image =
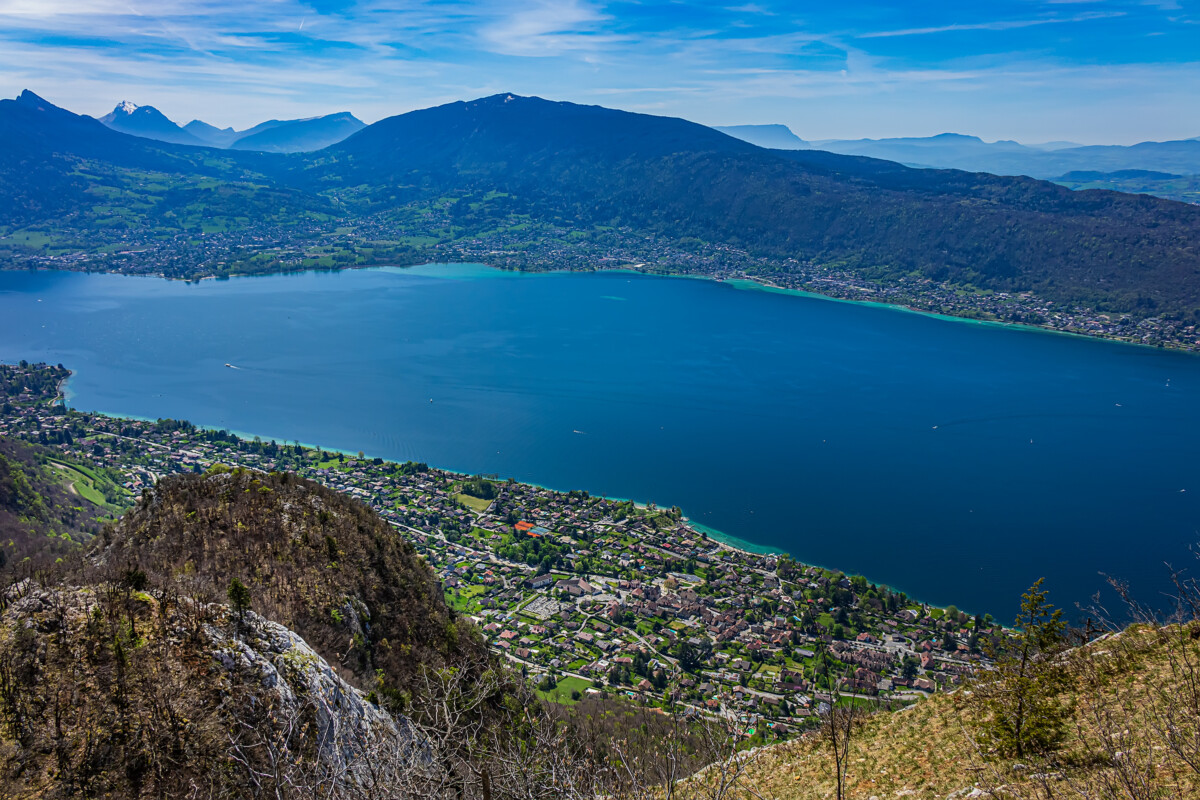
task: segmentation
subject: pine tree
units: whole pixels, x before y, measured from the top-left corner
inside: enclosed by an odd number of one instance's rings
[[[981,742],[1000,755],[1022,758],[1051,752],[1060,747],[1065,736],[1069,707],[1060,697],[1066,678],[1065,669],[1055,658],[1066,646],[1065,625],[1061,612],[1046,600],[1048,592],[1041,588],[1044,579],[1039,579],[1022,597],[1021,611],[1016,621],[1017,637],[1004,643],[1005,651],[997,653],[993,644],[986,648],[996,660],[996,668],[977,677],[972,683],[968,703],[982,714]]]
[[[249,609],[251,598],[250,589],[236,577],[231,580],[227,593],[228,598],[233,609],[237,615],[239,623],[244,621],[245,612]]]

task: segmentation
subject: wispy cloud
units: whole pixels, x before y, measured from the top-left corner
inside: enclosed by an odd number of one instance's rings
[[[988,4],[883,2],[832,4],[816,0],[725,0],[275,0],[0,0],[0,93],[10,95],[29,87],[75,110],[102,115],[120,98],[154,105],[181,122],[198,116],[216,124],[244,126],[268,117],[308,116],[346,108],[369,120],[438,102],[509,91],[667,113],[711,122],[778,121],[798,124],[810,138],[896,133],[924,126],[950,126],[1000,139],[1018,135],[1006,127],[1015,119],[1046,122],[1046,138],[1082,138],[1088,129],[1137,139],[1200,133],[1200,110],[1186,91],[1200,83],[1200,31],[1177,0],[1098,0],[1089,8],[1073,0],[995,0]],[[1114,118],[1132,132],[1116,134]]]
[[[877,38],[922,35],[970,31],[1007,31],[1045,25],[1084,22],[1126,16],[1124,11],[1110,11],[1108,12],[1090,12],[1068,17],[1055,17],[1009,20],[1000,20],[972,23],[967,23],[869,32],[858,34],[858,38]]]
[[[547,57],[573,53],[593,56],[601,50],[623,41],[622,37],[605,33],[603,25],[610,18],[594,6],[581,0],[538,0],[511,10],[481,28],[479,38],[484,47],[496,54],[527,57]]]

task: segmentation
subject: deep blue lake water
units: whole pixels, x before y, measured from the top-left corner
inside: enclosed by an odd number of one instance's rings
[[[69,385],[72,407],[114,414],[188,419],[194,423],[385,457],[682,507],[693,520],[747,541],[788,551],[800,560],[860,573],[926,600],[1011,618],[1022,590],[1044,574],[1054,602],[1069,607],[1103,587],[1102,572],[1122,577],[1151,596],[1163,585],[1163,562],[1189,563],[1188,545],[1200,538],[1200,358],[1078,338],[937,319],[897,311],[737,288],[712,282],[609,273],[520,275],[467,266],[315,273],[190,284],[110,275],[0,272],[0,359],[61,362],[76,372]]]

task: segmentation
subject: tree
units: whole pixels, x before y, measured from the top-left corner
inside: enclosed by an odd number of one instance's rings
[[[829,703],[819,706],[818,717],[819,722],[818,733],[821,739],[828,747],[834,761],[836,796],[837,800],[844,800],[846,793],[847,773],[849,762],[849,745],[855,730],[868,714],[867,707],[854,700],[844,704],[839,703],[840,695],[838,687],[840,677],[829,659],[828,651],[824,651],[820,659],[825,665],[825,681],[829,696]]]
[[[250,589],[236,577],[231,580],[227,593],[231,606],[237,615],[239,623],[244,622],[245,612],[249,609],[251,598]]]
[[[1069,707],[1058,698],[1066,678],[1065,669],[1055,658],[1066,646],[1066,624],[1062,619],[1062,611],[1054,608],[1047,600],[1048,591],[1041,588],[1044,579],[1040,579],[1023,595],[1020,613],[1016,620],[1017,637],[1008,641],[1005,652],[996,653],[996,644],[987,644],[988,654],[996,658],[996,669],[975,679],[967,702],[981,712],[982,742],[997,753],[1018,758],[1051,752],[1060,746],[1065,735]]]
[[[690,642],[684,641],[679,644],[675,654],[681,668],[685,671],[690,673],[694,673],[699,669],[702,664],[701,656]]]
[[[475,476],[464,482],[462,489],[463,493],[479,498],[489,500],[494,499],[497,495],[495,484],[481,476]]]

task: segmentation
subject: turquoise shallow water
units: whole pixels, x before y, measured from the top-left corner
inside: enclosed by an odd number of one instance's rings
[[[1010,617],[1022,589],[1044,574],[1058,604],[1086,602],[1108,573],[1128,580],[1150,597],[1162,586],[1163,562],[1188,563],[1187,545],[1200,540],[1200,358],[1075,338],[967,324],[888,310],[735,288],[717,283],[610,273],[520,275],[476,267],[430,266],[183,283],[108,275],[0,272],[0,359],[60,361],[77,372],[69,387],[73,407],[116,414],[165,417],[376,455],[682,507],[696,522],[750,542],[891,584],[927,600]]]

